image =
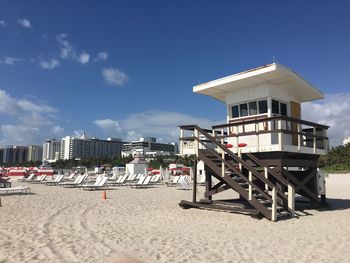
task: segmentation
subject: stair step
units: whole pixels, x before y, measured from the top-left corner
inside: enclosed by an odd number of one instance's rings
[[[244,188],[248,188],[249,186],[249,184],[247,183],[240,183],[238,184]]]
[[[292,214],[290,212],[286,211],[282,211],[278,213],[277,216],[277,220],[280,220],[292,218]]]
[[[281,212],[286,210],[282,207],[281,206],[277,206],[276,210],[277,210],[278,213],[283,213]],[[271,206],[267,206],[268,211],[269,210],[272,210],[272,207]]]

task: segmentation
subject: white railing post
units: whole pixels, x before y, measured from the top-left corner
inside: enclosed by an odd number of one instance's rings
[[[225,175],[225,164],[222,160],[222,165],[221,169],[222,177],[226,176]],[[224,145],[224,136],[223,138],[224,133],[224,129],[222,127],[221,132],[221,144]],[[222,159],[223,160],[225,160],[225,154],[224,150],[221,149]]]
[[[323,141],[323,147],[325,151],[328,151],[328,142],[326,138],[327,136],[327,129],[323,129],[323,138],[324,136]]]
[[[313,130],[313,152],[316,153],[316,127],[314,127]]]
[[[258,152],[260,151],[259,138],[259,123],[256,123],[255,125],[256,139],[256,151]]]
[[[275,185],[272,189],[272,213],[271,220],[273,221],[277,221],[277,194],[276,187]]]
[[[278,121],[278,131],[279,129],[278,134],[279,150],[282,151],[283,149],[283,134],[281,130],[282,130],[282,121],[280,118]]]
[[[239,159],[240,157],[241,159],[241,149],[238,147],[237,151]],[[240,161],[239,164],[239,171],[242,172],[242,165]]]
[[[292,214],[292,216],[294,216],[295,204],[295,189],[292,185],[288,184],[288,206],[289,210]]]
[[[301,132],[301,126],[298,122],[297,126],[297,130],[298,134],[297,133],[298,138],[297,136],[298,140],[298,151],[302,150],[301,149],[301,139],[302,139],[301,135],[302,137]]]
[[[267,167],[264,167],[264,175],[267,180],[268,180],[268,171]],[[268,191],[269,189],[268,188],[268,184],[265,183],[265,190]]]
[[[250,181],[249,187],[249,191],[248,196],[249,200],[252,200],[252,187],[251,182],[253,181],[252,178],[252,173],[253,172],[249,171],[249,183]]]
[[[194,131],[195,140],[194,143],[195,149],[195,153],[198,158],[199,155],[199,138],[200,140],[199,136],[199,132],[196,128]]]
[[[184,152],[183,150],[184,146],[184,141],[182,139],[184,135],[184,131],[181,127],[180,130],[180,155],[183,156]]]

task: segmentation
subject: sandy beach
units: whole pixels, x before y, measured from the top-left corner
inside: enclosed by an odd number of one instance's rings
[[[108,199],[103,201],[101,191],[87,191],[31,184],[33,195],[24,195],[2,196],[2,206],[0,210],[0,262],[112,262],[124,255],[131,256],[144,262],[350,262],[350,176],[337,175],[327,178],[327,196],[332,209],[327,211],[306,210],[297,218],[274,223],[265,219],[259,220],[243,215],[194,209],[183,210],[177,204],[183,199],[190,200],[192,192],[161,186],[145,189],[133,189],[129,187],[119,187],[115,190],[107,191]],[[25,184],[13,182],[14,185]],[[198,192],[203,193],[203,187]]]

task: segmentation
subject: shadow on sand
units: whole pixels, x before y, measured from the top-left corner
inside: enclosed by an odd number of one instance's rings
[[[339,210],[343,210],[350,209],[350,199],[339,199],[327,198],[328,207],[329,208],[325,210],[332,210],[330,211]]]
[[[307,216],[313,216],[312,210],[316,210],[319,212],[325,212],[330,211],[343,210],[350,209],[350,199],[343,199],[327,198],[327,205],[323,206],[319,205],[311,205],[310,203],[306,203],[300,202],[296,203],[296,213],[298,217]]]

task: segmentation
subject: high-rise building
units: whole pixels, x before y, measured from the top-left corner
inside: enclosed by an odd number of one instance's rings
[[[3,163],[3,162],[4,148],[0,147],[0,164]]]
[[[76,138],[71,136],[67,136],[61,139],[61,143],[60,158],[65,160],[70,159],[80,159],[95,158],[106,157],[113,158],[120,157],[123,144],[124,144],[121,139],[113,138],[108,138],[104,140],[96,138],[86,138],[85,134],[80,138]]]
[[[28,147],[27,160],[30,161],[36,162],[37,161],[42,161],[43,153],[43,148],[44,147],[35,145],[31,145],[29,146]]]
[[[25,146],[20,146],[6,145],[3,149],[3,157],[2,162],[5,164],[20,164],[26,162],[27,158],[27,149],[29,149]]]
[[[59,140],[53,139],[49,139],[45,142],[43,143],[42,160],[46,160],[50,162],[51,161],[55,161],[59,159],[60,155],[61,145],[61,141]]]
[[[176,144],[164,143],[160,143],[156,141],[156,138],[152,137],[142,137],[137,141],[133,141],[129,143],[127,143],[123,145],[122,156],[128,156],[130,155],[135,156],[138,154],[145,155],[143,156],[171,155],[177,153],[176,150],[177,149]]]

